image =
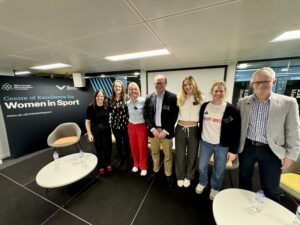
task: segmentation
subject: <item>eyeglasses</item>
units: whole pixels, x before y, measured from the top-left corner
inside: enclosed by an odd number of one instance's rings
[[[154,85],[160,85],[164,84],[164,82],[154,82]]]
[[[259,85],[265,86],[269,84],[272,80],[268,80],[264,81],[260,81],[252,82],[252,85],[257,86],[261,86]]]

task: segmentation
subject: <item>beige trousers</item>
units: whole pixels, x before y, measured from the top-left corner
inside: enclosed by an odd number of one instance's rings
[[[153,170],[154,172],[158,172],[159,171],[160,155],[160,149],[162,148],[164,155],[164,165],[165,175],[167,176],[171,176],[172,174],[172,139],[162,138],[164,139],[156,138],[150,138],[151,152],[153,163]]]

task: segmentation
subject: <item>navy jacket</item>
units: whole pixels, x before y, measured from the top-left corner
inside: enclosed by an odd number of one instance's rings
[[[174,127],[177,120],[178,114],[179,109],[177,105],[177,96],[174,94],[166,90],[164,96],[162,105],[161,120],[161,128],[165,130],[170,134],[165,137],[168,139],[170,139],[174,137]],[[143,113],[144,114],[144,118],[147,124],[148,130],[148,136],[152,138],[154,137],[151,131],[152,128],[156,128],[155,119],[156,97],[156,93],[152,93],[146,97]]]

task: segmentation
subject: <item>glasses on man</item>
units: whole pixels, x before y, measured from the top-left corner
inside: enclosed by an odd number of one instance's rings
[[[265,86],[269,84],[272,80],[267,80],[263,81],[256,81],[252,82],[252,85],[257,86],[261,86],[259,85]]]
[[[164,82],[154,82],[154,85],[160,85],[164,84]]]

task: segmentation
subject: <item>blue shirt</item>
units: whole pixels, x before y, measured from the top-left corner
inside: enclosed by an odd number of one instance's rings
[[[145,123],[145,121],[143,115],[143,109],[145,101],[146,100],[142,97],[138,97],[135,103],[132,102],[131,99],[127,101],[127,105],[129,112],[129,122],[134,124],[138,124]]]
[[[266,133],[268,117],[270,105],[270,99],[267,100],[263,102],[258,101],[256,97],[254,95],[252,108],[250,112],[249,123],[247,134],[247,138],[251,140],[257,141],[263,143],[268,144]]]

